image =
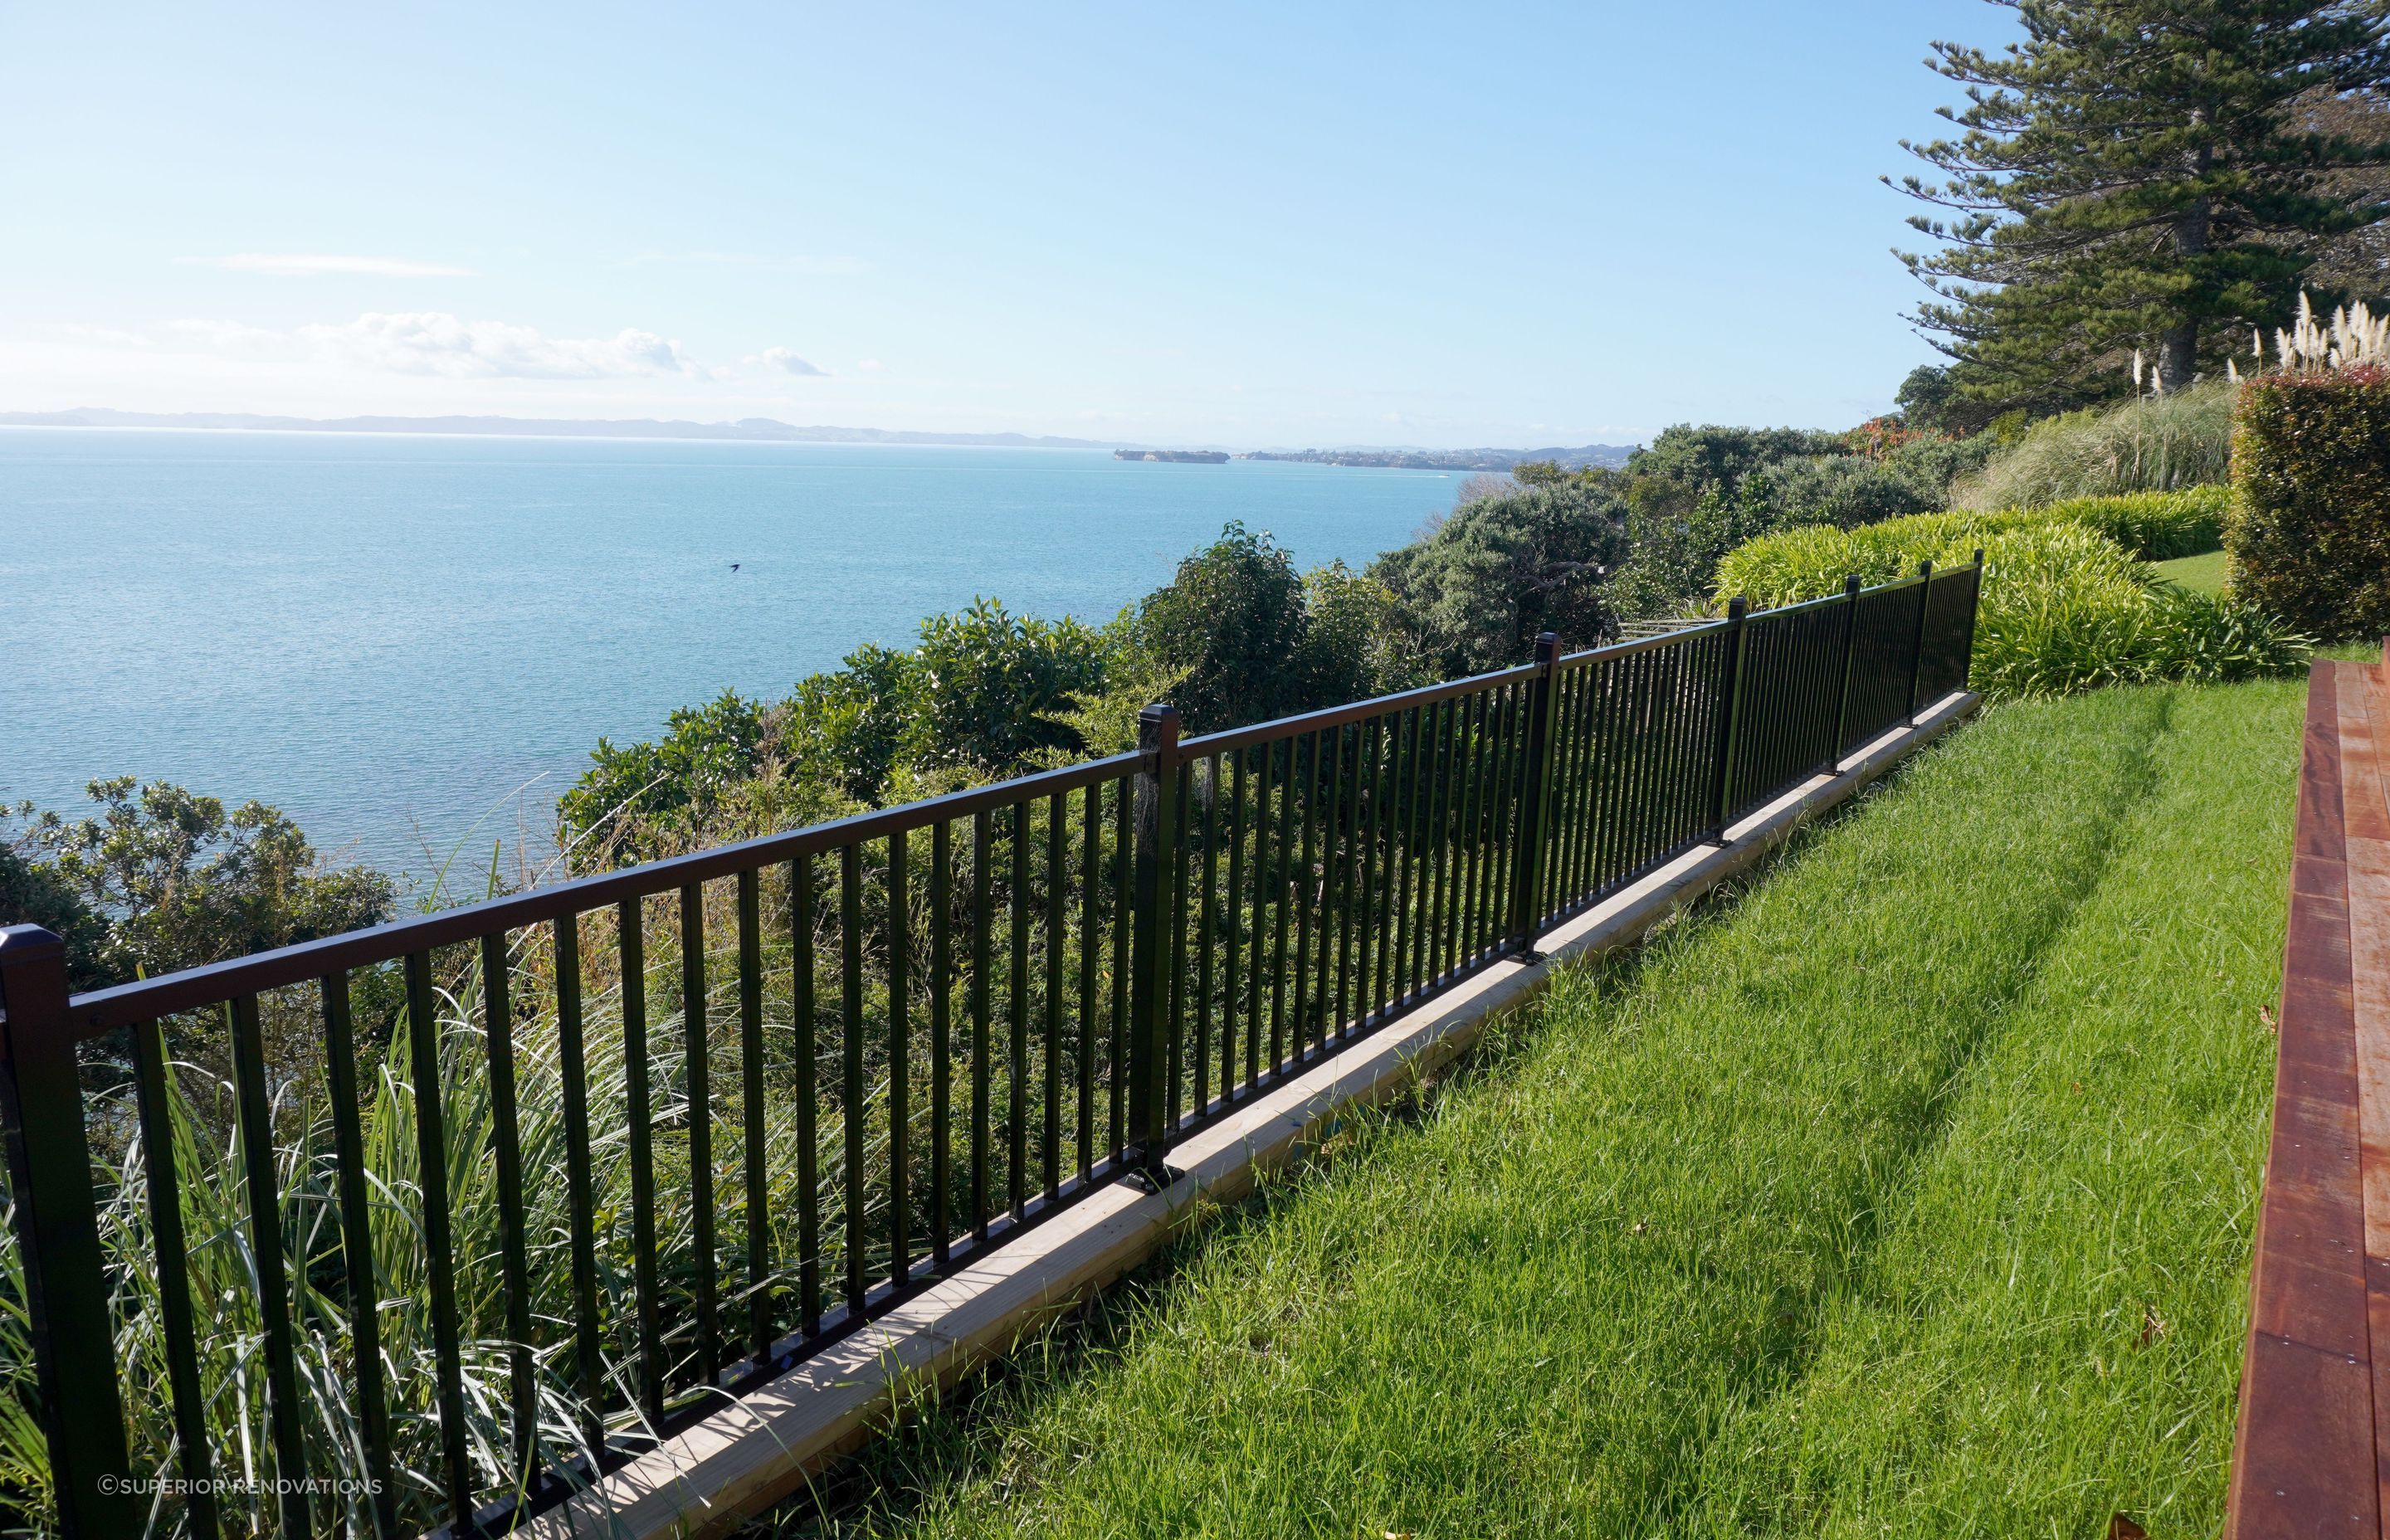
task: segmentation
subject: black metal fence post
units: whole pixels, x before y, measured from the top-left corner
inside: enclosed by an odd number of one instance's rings
[[[1541,929],[1554,782],[1555,721],[1559,696],[1557,675],[1561,648],[1558,634],[1545,631],[1536,640],[1535,661],[1537,671],[1529,691],[1523,802],[1519,816],[1519,858],[1514,865],[1509,936],[1515,952],[1532,957]]]
[[[61,1536],[112,1538],[139,1533],[141,1509],[127,1490],[128,1457],[115,1360],[110,1299],[98,1235],[75,1043],[68,1020],[69,987],[61,940],[38,925],[0,928],[0,1116],[41,1405]]]
[[[1907,722],[1909,726],[1915,727],[1919,704],[1918,696],[1921,682],[1926,631],[1932,600],[1933,580],[1933,563],[1929,558],[1920,563],[1920,595],[1917,622],[1911,653],[1908,696]]]
[[[1139,715],[1139,761],[1136,777],[1135,863],[1128,1058],[1127,1161],[1158,1185],[1165,1179],[1170,1035],[1168,972],[1173,948],[1174,886],[1179,863],[1178,752],[1180,719],[1174,706],[1154,703]]]
[[[1965,635],[1965,646],[1962,654],[1960,685],[1961,690],[1970,687],[1972,681],[1972,652],[1981,604],[1985,552],[1983,547],[1976,547],[1973,552],[1972,561],[1974,572]]]
[[[1741,726],[1748,640],[1747,599],[1738,595],[1728,601],[1728,679],[1721,703],[1717,737],[1717,751],[1711,803],[1715,818],[1711,841],[1723,845],[1728,842],[1725,831],[1731,821],[1734,764]]]

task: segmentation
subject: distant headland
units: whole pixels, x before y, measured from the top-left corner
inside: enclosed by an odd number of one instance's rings
[[[1123,448],[1115,450],[1114,458],[1125,461],[1153,461],[1174,463],[1225,464],[1230,456],[1225,452],[1207,450],[1172,450]]]
[[[1347,467],[1505,472],[1524,462],[1556,461],[1565,468],[1624,466],[1636,446],[1592,444],[1578,447],[1518,450],[1485,448],[1446,451],[1365,448],[1285,452],[1257,451],[1240,456],[1248,459],[1302,462]]]

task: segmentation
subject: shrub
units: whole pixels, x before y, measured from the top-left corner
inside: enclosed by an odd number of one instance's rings
[[[2149,492],[2065,500],[2033,511],[2048,518],[2083,523],[2109,536],[2142,560],[2160,561],[2213,551],[2222,545],[2225,526],[2232,506],[2232,490],[2223,485],[2208,485],[2170,492]]]
[[[1539,631],[1555,630],[1573,646],[1588,645],[1614,634],[1617,622],[1607,599],[1606,576],[1628,553],[1625,500],[1608,479],[1557,487],[1534,488],[1456,508],[1427,538],[1377,558],[1368,571],[1395,600],[1393,611],[1416,665],[1449,678],[1524,661]]]
[[[1716,590],[1765,608],[1832,594],[1853,571],[1870,584],[1893,580],[1930,558],[1939,567],[1966,562],[1979,545],[1985,552],[1985,584],[1976,633],[1972,678],[1976,687],[1999,697],[2057,694],[2108,684],[2160,679],[2227,680],[2294,671],[2306,657],[2306,642],[2248,604],[2164,587],[2123,545],[2085,524],[2013,510],[1998,516],[1952,513],[1919,516],[1848,531],[1817,527],[1777,532],[1739,547],[1720,564]]]
[[[1910,476],[1895,461],[1851,455],[1784,459],[1752,471],[1741,482],[1741,501],[1761,511],[1766,524],[1824,523],[1850,527],[1933,509],[1943,506],[1945,488]]]
[[[2266,376],[2243,387],[2234,449],[2239,507],[2226,533],[2235,593],[2300,628],[2328,639],[2375,636],[2390,631],[2390,374],[2373,366],[2342,372]]]
[[[1977,509],[2041,506],[2075,498],[2149,491],[2167,491],[2227,481],[2230,467],[2233,393],[2229,384],[2219,381],[2163,397],[2138,399],[2114,407],[2069,413],[2036,423],[2016,444],[1954,489],[1954,503]]]

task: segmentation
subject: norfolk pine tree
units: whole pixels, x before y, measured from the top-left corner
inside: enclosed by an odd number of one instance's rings
[[[2122,355],[2137,347],[2153,352],[2160,388],[2178,391],[2246,342],[2251,327],[2281,325],[2319,250],[2390,215],[2373,179],[2346,173],[2390,163],[2390,143],[2317,131],[2316,102],[2376,94],[2390,73],[2383,2],[2316,4],[2294,0],[1991,0],[2016,8],[2026,37],[1996,52],[1939,41],[1928,64],[1966,87],[1967,107],[1941,111],[1965,132],[1908,148],[1947,179],[1902,178],[1905,191],[1948,212],[1913,216],[1908,223],[1944,246],[1929,254],[1897,253],[1936,296],[1919,304],[1916,321],[1957,364],[1953,380],[1967,396],[2047,410],[2119,393]]]

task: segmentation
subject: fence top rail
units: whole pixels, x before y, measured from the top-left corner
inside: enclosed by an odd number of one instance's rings
[[[1296,715],[1252,725],[1182,740],[1178,750],[1182,758],[1202,758],[1270,743],[1486,690],[1515,680],[1531,677],[1538,671],[1530,663]]]
[[[1138,755],[1127,752],[937,797],[572,880],[80,995],[70,1003],[71,1019],[80,1038],[88,1039],[118,1028],[357,969],[394,961],[411,954],[546,922],[933,825],[940,822],[1076,790],[1122,777],[1136,768]]]

